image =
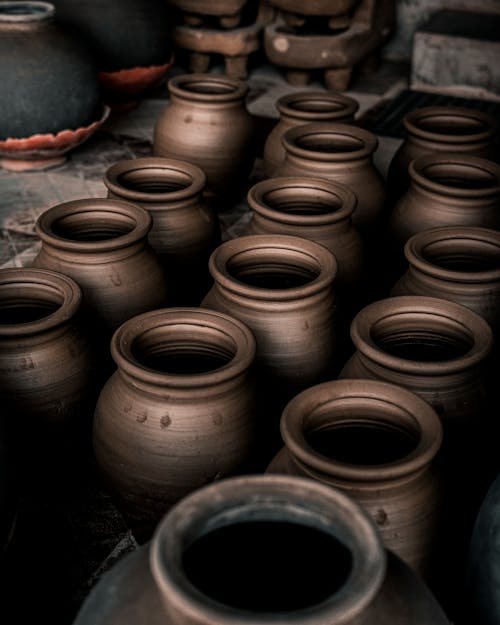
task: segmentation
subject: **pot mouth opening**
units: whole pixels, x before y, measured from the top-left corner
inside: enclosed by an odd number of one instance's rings
[[[283,114],[306,120],[351,120],[358,109],[360,105],[355,100],[339,94],[334,94],[326,92],[316,93],[307,92],[303,93],[287,94],[279,99],[277,105],[278,110]]]
[[[176,95],[180,97],[202,102],[209,104],[213,104],[243,99],[248,91],[247,85],[238,79],[223,75],[205,74],[191,74],[173,77],[169,82],[169,90]]]
[[[0,2],[0,22],[13,22],[18,23],[37,22],[51,18],[55,13],[55,8],[53,4],[45,2],[41,2],[29,1],[25,2],[21,1],[17,2],[14,1],[10,2]]]
[[[132,356],[141,366],[159,373],[173,375],[194,375],[211,373],[228,365],[234,358],[238,349],[232,340],[221,332],[217,334],[214,330],[207,332],[200,328],[179,324],[177,327],[166,328],[158,327],[143,332],[133,340],[130,348]]]
[[[307,444],[313,451],[328,459],[338,463],[370,467],[395,463],[403,460],[415,451],[420,441],[419,433],[414,429],[383,421],[379,418],[359,415],[336,423],[331,423],[322,427],[309,429],[304,432],[304,437]]]
[[[47,285],[20,283],[12,282],[9,284],[0,286],[0,326],[24,324],[40,321],[45,319],[60,309],[65,300],[64,295],[56,288]]]
[[[462,358],[470,352],[474,345],[474,340],[471,333],[462,326],[451,323],[446,324],[437,317],[427,323],[421,318],[419,325],[412,327],[411,320],[405,315],[398,317],[394,316],[387,320],[382,320],[375,322],[370,331],[370,336],[375,346],[383,352],[399,359],[416,362],[431,363],[440,363]]]
[[[243,284],[254,288],[280,291],[300,288],[313,282],[320,276],[321,268],[312,262],[312,259],[304,258],[281,258],[277,255],[272,253],[266,254],[265,250],[259,250],[260,254],[240,253],[227,261],[227,271],[232,278]]]
[[[117,183],[129,191],[137,192],[143,194],[159,195],[170,194],[187,189],[193,184],[193,178],[188,174],[172,169],[151,167],[147,168],[131,170],[118,175],[117,178]]]
[[[293,215],[307,217],[312,217],[328,215],[336,213],[342,209],[344,204],[342,198],[335,194],[321,189],[314,189],[309,187],[287,186],[264,192],[262,199],[265,205],[272,210],[285,215]]]
[[[234,93],[235,89],[234,85],[213,82],[207,79],[208,80],[197,79],[199,80],[193,81],[187,80],[183,82],[179,82],[179,87],[180,87],[189,92],[206,95],[225,95]]]
[[[183,549],[182,564],[187,580],[200,592],[214,601],[238,610],[261,613],[289,612],[304,609],[321,603],[330,597],[346,584],[352,569],[352,555],[350,550],[339,540],[331,534],[310,525],[275,519],[254,519],[247,521],[240,521],[219,527],[197,537]],[[328,570],[330,575],[324,576],[323,570]]]
[[[464,274],[493,273],[500,274],[500,239],[497,244],[486,240],[467,238],[461,238],[459,234],[456,238],[452,238],[433,241],[421,246],[420,255],[423,260],[433,267],[455,274]]]
[[[358,152],[365,148],[365,143],[357,137],[347,135],[342,133],[328,132],[322,132],[318,131],[305,134],[295,139],[295,145],[299,148],[308,152],[326,154],[350,154]]]
[[[457,138],[472,139],[490,130],[490,127],[485,120],[480,117],[475,115],[473,111],[469,113],[465,113],[458,111],[421,113],[412,116],[412,121],[415,125],[417,129],[427,134],[443,137],[448,137],[452,140]]]
[[[101,210],[86,211],[82,211],[57,218],[52,222],[51,227],[52,232],[55,236],[68,241],[82,243],[87,243],[107,241],[119,238],[129,234],[133,232],[137,226],[137,222],[133,217],[111,211]]]
[[[417,161],[414,165],[414,171],[423,178],[422,183],[429,182],[452,191],[463,192],[474,195],[475,192],[499,192],[500,188],[498,175],[478,165],[456,162],[440,162],[430,163],[423,161]]]

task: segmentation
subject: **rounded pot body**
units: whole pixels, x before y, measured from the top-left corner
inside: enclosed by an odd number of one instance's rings
[[[255,339],[245,325],[228,316],[199,308],[173,308],[145,312],[125,322],[113,335],[111,350],[118,369],[103,387],[96,406],[93,433],[94,449],[97,463],[108,485],[133,516],[157,521],[169,507],[188,493],[208,482],[243,470],[251,460],[255,436],[254,387],[251,369],[255,353]]]
[[[482,111],[457,106],[441,107],[432,106],[414,109],[405,116],[404,121],[406,137],[390,163],[387,179],[387,190],[393,203],[406,192],[410,183],[408,168],[412,160],[427,154],[439,152],[450,152],[455,155],[476,156],[487,159],[498,160],[498,155],[496,143],[498,132],[498,123],[494,117]]]
[[[402,250],[409,237],[418,232],[436,227],[447,226],[475,226],[500,229],[500,165],[488,160],[476,157],[439,152],[415,159],[409,166],[411,186],[395,205],[391,212],[389,225],[394,244]]]
[[[290,93],[280,97],[276,103],[280,118],[266,139],[263,151],[263,166],[267,177],[272,177],[285,159],[285,150],[282,144],[282,137],[285,132],[294,127],[314,122],[332,122],[345,124],[353,122],[355,114],[359,107],[358,102],[349,96],[329,91],[305,91]]]
[[[240,194],[251,172],[255,159],[254,124],[244,102],[249,88],[245,83],[235,78],[224,75],[204,74],[189,74],[173,77],[168,84],[170,98],[169,103],[157,119],[154,127],[153,151],[155,155],[188,161],[200,167],[207,176],[207,191],[217,200],[216,207],[223,204]]]
[[[166,303],[168,294],[165,276],[158,258],[147,242],[147,236],[153,222],[146,210],[132,203],[119,200],[92,198],[72,201],[57,205],[44,212],[37,221],[36,232],[42,243],[40,251],[33,262],[33,266],[54,270],[72,277],[81,287],[84,295],[83,304],[89,322],[107,330],[114,329],[127,319],[141,312],[162,306]]]
[[[0,141],[12,138],[28,138],[36,134],[56,134],[64,130],[76,130],[96,120],[99,112],[100,98],[97,70],[90,50],[82,39],[67,32],[54,22],[54,7],[51,3],[26,1],[12,2],[0,2],[0,72],[3,84],[0,100],[2,113],[0,121]]]
[[[210,287],[208,265],[210,254],[220,242],[220,228],[217,216],[206,204],[202,195],[206,180],[204,172],[195,165],[174,159],[145,157],[117,162],[105,172],[104,182],[108,190],[108,197],[133,202],[145,208],[152,218],[152,227],[148,235],[148,241],[162,263],[171,286],[170,302],[174,305],[197,305]]]
[[[282,141],[286,154],[284,162],[275,172],[275,176],[310,176],[328,179],[345,185],[353,191],[357,199],[357,204],[352,216],[352,223],[364,233],[369,233],[372,228],[380,223],[385,216],[384,206],[385,202],[385,186],[382,176],[373,163],[373,154],[379,143],[374,134],[353,125],[321,122],[297,126],[285,132]]]
[[[352,224],[351,217],[356,205],[356,197],[351,190],[342,184],[322,179],[314,179],[302,177],[275,177],[259,182],[250,188],[247,197],[247,201],[252,211],[252,216],[246,230],[246,234],[271,234],[300,236],[320,243],[329,249],[334,255],[338,264],[335,282],[340,289],[354,291],[362,275],[364,246],[361,236]]]
[[[170,37],[171,23],[171,11],[166,3],[159,0],[87,0],[83,2],[76,0],[53,0],[57,10],[57,18],[66,26],[71,26],[81,32],[94,50],[100,71],[109,72],[140,67],[159,66],[168,62],[171,57],[172,49]]]
[[[285,445],[268,467],[267,472],[303,476],[339,489],[358,502],[369,514],[378,527],[384,544],[420,574],[427,578],[433,571],[433,555],[437,543],[440,518],[440,483],[432,462],[442,442],[442,426],[437,414],[427,403],[413,393],[399,386],[374,380],[349,380],[343,379],[312,386],[294,397],[285,408],[281,420],[281,433]]]
[[[359,505],[339,491],[303,478],[288,476],[255,475],[228,478],[202,488],[186,497],[168,512],[158,526],[150,544],[121,560],[97,585],[83,606],[74,625],[128,624],[135,622],[171,625],[269,625],[280,622],[295,625],[364,625],[370,623],[385,625],[445,625],[447,620],[432,594],[418,576],[394,554],[384,549],[374,525]]]
[[[405,246],[405,256],[408,263],[408,269],[392,288],[391,295],[422,295],[447,299],[467,307],[479,314],[487,321],[495,334],[500,322],[500,232],[487,228],[450,226],[441,228],[434,228],[417,233],[408,240]]]

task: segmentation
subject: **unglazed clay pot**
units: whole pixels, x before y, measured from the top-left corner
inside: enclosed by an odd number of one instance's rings
[[[364,233],[369,233],[371,229],[379,224],[384,217],[385,189],[383,178],[373,163],[373,155],[378,145],[378,139],[373,133],[353,125],[324,122],[316,122],[289,129],[283,134],[282,141],[286,155],[283,163],[275,172],[275,176],[308,176],[324,178],[344,184],[353,191],[357,199],[357,205],[352,217],[353,224]]]
[[[407,241],[404,251],[408,264],[408,269],[392,288],[391,295],[424,295],[446,299],[462,304],[482,316],[496,333],[500,323],[500,232],[488,228],[452,226],[425,230],[414,235]]]
[[[206,180],[204,172],[196,166],[186,162],[172,159],[144,157],[115,163],[105,173],[104,182],[108,190],[108,197],[130,201],[138,204],[148,211],[153,221],[148,240],[164,267],[170,283],[170,304],[175,305],[197,305],[210,287],[208,264],[210,254],[220,242],[220,228],[217,216],[204,201],[202,195]]]
[[[336,380],[310,387],[292,399],[285,408],[281,420],[281,433],[285,445],[268,467],[267,472],[304,476],[342,490],[365,508],[378,526],[384,544],[420,574],[427,578],[433,571],[433,556],[438,537],[439,523],[440,484],[431,464],[442,442],[442,426],[437,414],[425,401],[402,387],[374,380]]]
[[[337,269],[337,263],[332,253],[324,246],[300,237],[284,235],[248,235],[224,242],[213,253],[208,266],[215,283],[202,302],[203,306],[229,314],[243,321],[253,332],[257,341],[257,364],[261,434],[262,459],[265,467],[281,445],[279,434],[279,419],[284,405],[298,392],[311,385],[333,377],[335,370],[339,365],[338,332],[335,315],[336,299],[333,284]]]
[[[255,354],[255,339],[247,327],[232,317],[200,308],[174,308],[154,310],[135,317],[124,323],[113,335],[110,350],[118,368],[103,387],[96,406],[93,433],[95,457],[107,484],[132,517],[156,522],[168,508],[188,493],[208,482],[246,469],[251,461],[255,439],[254,383],[251,369]]]
[[[464,571],[466,548],[478,506],[492,477],[498,470],[498,457],[493,440],[497,440],[496,416],[498,412],[487,392],[486,375],[487,358],[493,345],[492,331],[484,319],[466,307],[444,299],[422,296],[400,296],[377,301],[367,306],[356,315],[351,326],[351,337],[357,350],[341,371],[340,378],[360,378],[377,379],[401,385],[416,393],[434,407],[442,421],[444,430],[443,444],[437,458],[446,486],[442,499],[443,508],[446,512],[444,524],[452,529],[442,534],[439,549],[442,561],[446,563],[445,571],[439,576],[435,590],[443,604],[450,611],[453,607],[456,587],[461,581]]]
[[[89,198],[67,202],[51,207],[38,218],[35,229],[42,243],[41,249],[33,262],[33,266],[55,270],[71,277],[80,285],[84,294],[83,304],[88,323],[113,331],[125,320],[139,313],[165,305],[168,296],[166,279],[158,258],[146,241],[153,220],[146,210],[139,206],[122,200]]]
[[[342,184],[322,179],[314,179],[306,177],[275,177],[259,182],[250,188],[246,199],[253,213],[246,230],[246,234],[283,234],[299,236],[321,243],[335,255],[338,265],[335,283],[339,288],[354,294],[363,270],[363,240],[350,221],[357,202],[354,193]]]
[[[73,280],[56,272],[30,268],[0,269],[0,392],[3,422],[7,430],[11,465],[19,482],[29,484],[29,488],[41,488],[46,495],[82,468],[81,460],[91,451],[90,430],[93,409],[97,395],[93,353],[78,317],[82,296],[81,290]]]
[[[453,106],[432,106],[414,109],[405,116],[404,121],[406,136],[402,144],[395,154],[390,164],[387,179],[387,190],[392,204],[405,193],[410,183],[408,168],[411,161],[425,154],[440,152],[450,152],[456,155],[471,155],[489,159],[498,160],[499,156],[496,142],[498,138],[498,122],[493,116],[481,111],[470,108]]]
[[[425,584],[394,554],[384,549],[375,526],[359,505],[339,491],[299,477],[255,475],[229,478],[202,488],[183,499],[162,519],[150,544],[125,558],[101,580],[84,604],[73,625],[128,625],[134,623],[148,623],[152,625],[269,625],[279,623],[299,625],[446,625],[447,619]]]
[[[90,50],[82,39],[67,32],[54,22],[54,5],[50,3],[26,1],[10,2],[0,2],[0,73],[3,85],[0,97],[1,113],[0,120],[0,140],[11,138],[26,138],[36,134],[55,133],[68,129],[76,129],[95,120],[100,104],[100,98],[97,71]]]
[[[408,238],[417,232],[438,226],[479,226],[500,229],[500,165],[488,160],[472,156],[438,152],[417,158],[409,164],[410,187],[393,208],[390,215],[389,226],[394,243],[402,250]]]
[[[175,76],[168,83],[170,98],[168,105],[155,121],[153,151],[155,155],[188,161],[200,167],[207,174],[207,191],[216,208],[224,206],[242,193],[252,169],[255,158],[254,124],[245,104],[248,87],[246,83],[233,77],[208,73]]]
[[[95,52],[100,81],[107,101],[111,102],[120,98],[137,96],[165,77],[171,66],[172,53],[171,32],[171,11],[163,0],[87,0],[83,2],[76,0],[53,0],[57,10],[57,18],[66,27],[72,27],[84,36]]]
[[[289,129],[301,125],[314,122],[325,122],[350,123],[354,121],[355,114],[359,107],[358,102],[352,98],[343,94],[330,91],[301,91],[282,95],[275,104],[280,114],[279,120],[268,136],[264,146],[263,155],[263,166],[267,177],[271,177],[283,162],[285,158],[285,150],[282,144],[282,136]]]

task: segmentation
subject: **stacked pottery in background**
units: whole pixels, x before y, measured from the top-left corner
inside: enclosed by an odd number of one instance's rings
[[[279,418],[285,403],[299,391],[313,384],[331,378],[339,361],[335,312],[336,298],[333,285],[337,270],[336,258],[326,247],[301,237],[285,235],[248,235],[224,242],[212,253],[209,266],[214,283],[201,305],[231,315],[245,323],[254,332],[257,343],[257,366],[260,404],[259,409],[260,440],[263,452],[262,461],[267,464],[279,445]]]
[[[0,97],[0,166],[15,170],[46,168],[64,162],[66,152],[88,138],[104,120],[108,113],[102,106],[96,66],[90,48],[82,38],[62,28],[54,22],[55,11],[53,3],[28,1],[10,2],[0,2],[0,73],[3,85]]]
[[[139,623],[179,625],[183,624],[210,625],[222,623],[268,625],[275,623],[346,625],[446,625],[448,621],[435,599],[421,579],[396,555],[384,548],[375,525],[358,504],[336,489],[303,478],[288,476],[253,475],[226,479],[199,489],[182,500],[167,513],[157,527],[151,543],[123,559],[101,579],[84,604],[73,625],[131,625]]]
[[[245,101],[248,90],[246,83],[232,77],[207,73],[175,76],[168,82],[170,98],[166,107],[156,120],[154,130],[153,151],[154,155],[187,161],[200,167],[207,175],[206,197],[216,211],[226,208],[243,194],[255,160],[255,130],[253,120],[246,107]]]
[[[424,155],[439,152],[447,152],[457,156],[476,156],[490,160],[499,160],[500,156],[498,149],[498,122],[492,115],[470,108],[454,106],[434,106],[417,108],[406,115],[403,120],[406,132],[403,142],[392,158],[387,175],[387,187],[391,206],[405,193],[410,183],[408,168],[412,160]]]
[[[117,162],[105,172],[104,182],[108,190],[108,197],[132,202],[145,208],[152,217],[152,227],[148,235],[148,241],[161,262],[168,277],[170,290],[169,301],[171,305],[197,305],[211,286],[208,264],[210,254],[220,242],[221,235],[218,217],[202,198],[207,178],[201,169],[187,162],[163,158],[145,157]]]
[[[427,580],[436,569],[435,552],[441,529],[441,497],[444,486],[432,463],[440,447],[442,438],[442,425],[436,413],[425,401],[402,387],[374,380],[334,380],[313,386],[294,397],[287,405],[281,418],[281,432],[285,447],[276,455],[266,472],[303,476],[342,490],[366,509],[378,527],[384,544]]]
[[[106,483],[126,513],[136,522],[144,524],[148,534],[168,508],[190,492],[213,480],[251,469],[256,441],[255,387],[252,368],[256,349],[254,336],[245,325],[229,316],[200,308],[172,308],[151,311],[137,316],[121,325],[112,337],[111,352],[118,369],[104,385],[96,405],[93,435],[93,444],[97,463]]]
[[[352,123],[359,106],[358,102],[349,96],[329,91],[301,91],[281,96],[276,103],[276,107],[280,114],[280,118],[266,139],[263,151],[263,166],[267,177],[272,177],[285,158],[285,149],[282,144],[282,135],[291,128],[309,123],[318,122]]]
[[[95,53],[100,82],[106,102],[114,107],[130,106],[150,88],[164,79],[172,64],[171,24],[171,11],[164,0],[87,0],[83,2],[76,0],[54,0],[58,19],[64,27],[73,29],[83,35]]]

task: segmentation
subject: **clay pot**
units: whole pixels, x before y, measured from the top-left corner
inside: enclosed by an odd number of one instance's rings
[[[138,96],[165,77],[171,66],[172,46],[170,34],[171,28],[171,10],[163,0],[87,0],[83,2],[76,0],[53,0],[57,10],[57,18],[66,28],[71,27],[82,34],[94,50],[99,73],[99,77],[107,102],[114,104],[115,100]]]
[[[440,488],[436,473],[431,468],[431,464],[441,444],[442,436],[441,422],[433,409],[416,395],[399,386],[372,380],[335,380],[311,387],[294,397],[285,408],[281,420],[281,433],[285,445],[268,467],[267,472],[303,476],[340,489],[364,507],[378,526],[384,544],[420,574],[426,577],[433,572],[433,555],[438,536]]]
[[[500,565],[500,539],[498,522],[500,511],[500,477],[497,476],[492,483],[481,506],[476,519],[469,549],[463,606],[469,622],[484,625],[496,625],[500,618],[500,597],[498,591],[498,581]]]
[[[197,305],[210,287],[208,264],[210,254],[220,242],[220,229],[217,216],[204,202],[202,195],[206,180],[204,172],[192,164],[172,159],[144,157],[115,163],[105,173],[104,182],[108,190],[108,197],[131,201],[145,208],[152,217],[152,227],[148,235],[148,241],[162,263],[170,281],[170,304],[175,305]]]
[[[364,233],[369,232],[372,228],[380,223],[384,215],[385,190],[382,176],[373,164],[373,155],[378,145],[378,140],[373,133],[353,125],[321,122],[297,126],[285,132],[282,138],[282,143],[286,153],[284,162],[275,172],[275,176],[309,176],[323,178],[344,184],[353,191],[357,199],[357,205],[352,217],[352,223]]]
[[[246,234],[284,234],[304,237],[322,244],[334,254],[338,264],[335,281],[337,288],[354,292],[363,272],[363,240],[351,222],[351,216],[356,206],[356,197],[348,188],[341,184],[321,179],[314,179],[303,177],[276,177],[259,182],[250,188],[246,199],[253,213],[246,230]]]
[[[291,128],[313,122],[326,122],[349,123],[353,122],[355,114],[359,107],[358,102],[352,98],[343,94],[330,91],[300,91],[281,96],[275,104],[280,114],[280,118],[268,136],[264,146],[263,155],[263,166],[267,177],[274,175],[276,170],[283,162],[285,158],[285,150],[282,144],[282,135]]]
[[[0,139],[29,137],[35,134],[56,133],[65,129],[74,129],[86,125],[95,120],[100,103],[97,71],[89,49],[79,37],[71,35],[54,23],[54,5],[46,2],[0,2],[0,71],[3,83],[1,100]]]
[[[156,523],[161,515],[174,503],[191,491],[210,481],[242,471],[251,462],[255,436],[254,387],[251,368],[255,354],[255,339],[247,327],[231,317],[212,311],[196,308],[170,308],[151,311],[128,320],[112,335],[111,352],[118,369],[104,385],[96,405],[93,436],[96,461],[108,486],[131,517]]]
[[[395,555],[384,549],[375,526],[358,504],[335,489],[297,477],[258,475],[226,479],[198,490],[177,504],[160,522],[150,545],[124,559],[102,579],[83,606],[74,625],[87,625],[143,623],[177,625],[253,624],[292,623],[296,625],[363,625],[370,623],[386,625],[444,625],[448,622],[437,602],[422,581]]]
[[[108,331],[112,330],[131,317],[141,312],[159,307],[166,303],[168,292],[164,273],[157,257],[147,242],[147,236],[152,224],[151,216],[141,207],[122,200],[89,198],[67,202],[51,207],[38,218],[35,230],[42,243],[40,251],[33,261],[33,266],[52,269],[72,277],[82,288],[84,295],[83,304],[88,323]]]
[[[90,422],[96,395],[93,354],[78,317],[82,296],[81,290],[73,280],[56,272],[29,268],[15,268],[0,270],[0,383],[3,415],[9,441],[8,451],[12,461],[12,468],[20,482],[26,481],[31,489],[41,488],[46,495],[83,468],[81,461],[90,451]]]
[[[487,113],[470,108],[453,106],[433,106],[414,109],[405,116],[403,120],[406,132],[406,137],[391,161],[387,177],[387,190],[392,204],[405,193],[410,183],[408,168],[411,161],[425,154],[440,152],[450,152],[455,155],[474,156],[496,160],[498,159],[497,144],[498,124],[495,118]]]
[[[170,98],[168,105],[155,121],[153,151],[154,155],[185,160],[198,166],[207,174],[207,193],[216,209],[226,205],[241,194],[251,172],[255,158],[255,136],[253,120],[246,108],[245,101],[248,90],[246,83],[233,77],[208,73],[175,76],[168,83]]]
[[[500,319],[500,232],[491,229],[475,227],[450,227],[425,230],[414,235],[407,241],[404,251],[408,266],[407,271],[392,288],[391,295],[423,295],[450,300],[467,307],[479,314],[487,321],[494,331],[498,330]]]
[[[409,172],[411,183],[410,187],[393,208],[390,217],[389,226],[394,243],[402,250],[409,237],[416,233],[430,228],[444,226],[483,226],[500,230],[500,165],[488,160],[466,155],[438,152],[420,157],[410,163]]]

